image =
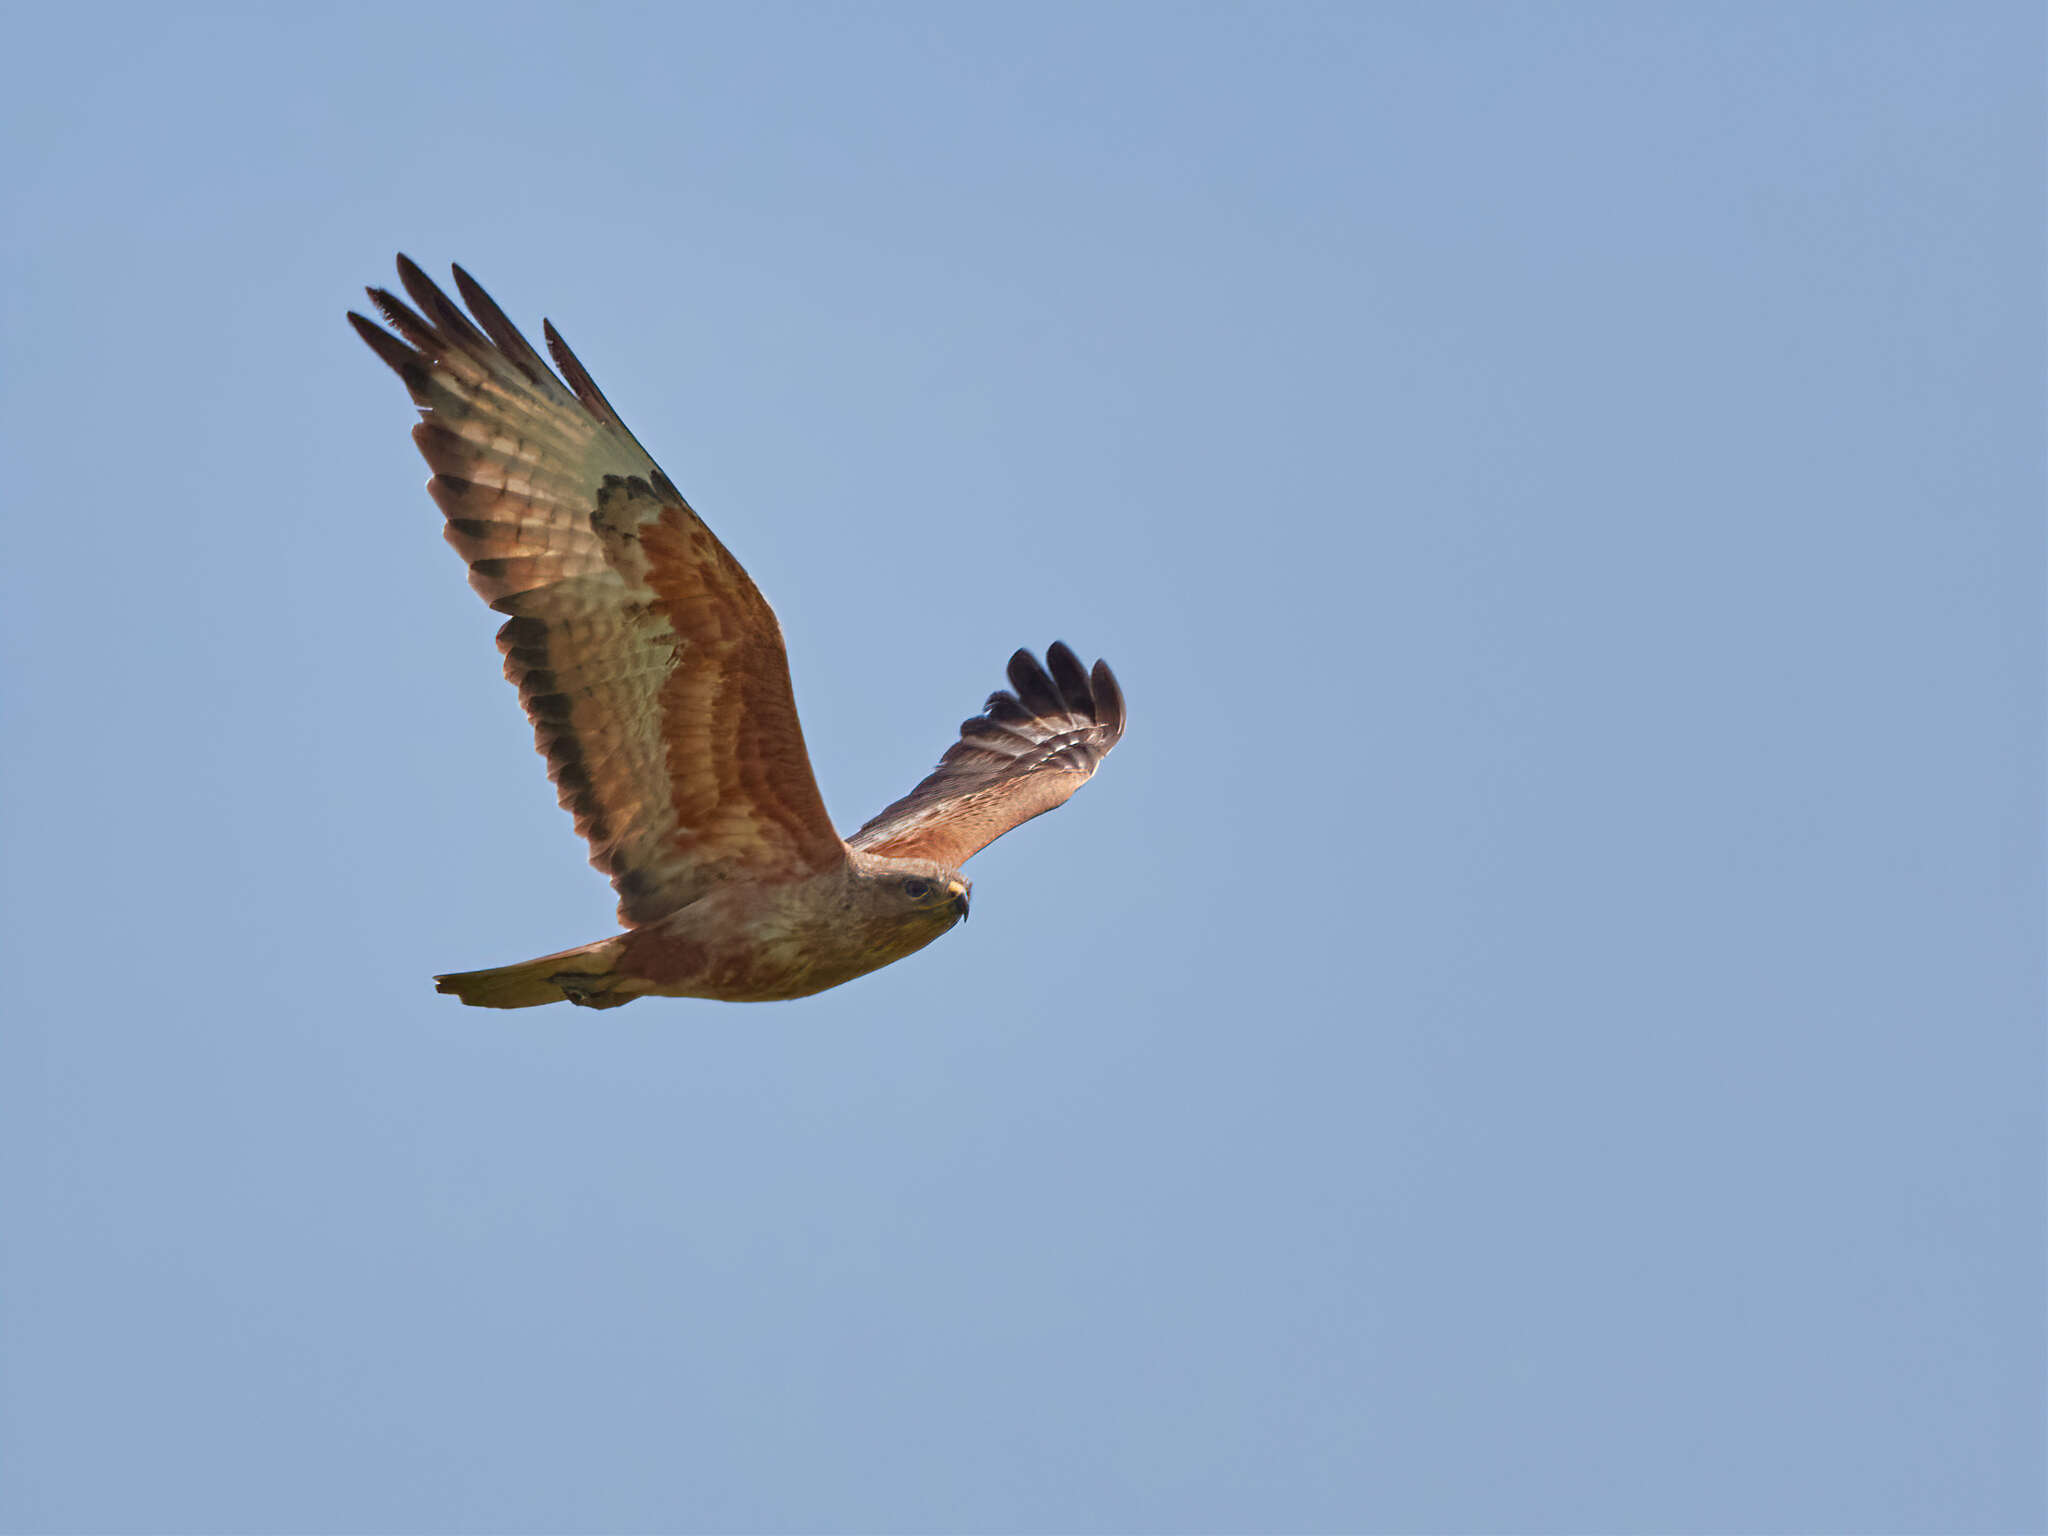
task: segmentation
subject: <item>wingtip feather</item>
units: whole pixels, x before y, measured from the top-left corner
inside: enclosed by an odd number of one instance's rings
[[[544,339],[555,364],[577,398],[592,415],[603,421],[620,425],[618,416],[589,373],[549,319],[543,319]]]
[[[398,373],[409,389],[416,395],[426,382],[426,367],[422,356],[372,321],[355,311],[348,311],[347,319],[360,337],[382,361]]]
[[[516,326],[483,288],[458,263],[451,268],[458,291],[479,325],[504,356],[534,383],[559,387],[543,360]]]
[[[1095,717],[1088,674],[1073,651],[1062,641],[1055,640],[1048,648],[1046,654],[1047,668],[1053,685],[1066,704],[1070,714],[1091,718]]]
[[[1124,697],[1112,670],[1106,660],[1097,659],[1090,673],[1090,682],[1096,705],[1096,719],[1112,731],[1110,742],[1111,747],[1119,740],[1125,728],[1126,714]]]

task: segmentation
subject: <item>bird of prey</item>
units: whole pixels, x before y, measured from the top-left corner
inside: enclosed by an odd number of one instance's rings
[[[476,591],[507,619],[496,637],[563,805],[618,892],[621,934],[519,964],[436,977],[437,990],[482,1007],[519,1008],[559,1001],[608,1009],[648,995],[763,1002],[811,995],[914,953],[967,916],[970,887],[959,866],[1006,831],[1065,802],[1092,773],[1124,731],[1125,702],[1105,662],[1086,669],[1064,643],[1010,657],[1010,691],[996,692],[913,790],[843,840],[830,822],[805,747],[778,622],[751,580],[621,421],[550,322],[543,331],[560,377],[460,266],[452,274],[468,315],[402,254],[397,267],[411,306],[383,288],[367,290],[391,331],[351,311],[351,325],[404,382],[422,417],[411,433],[432,474],[427,486]]]

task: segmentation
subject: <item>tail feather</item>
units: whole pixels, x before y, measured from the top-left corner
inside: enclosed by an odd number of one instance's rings
[[[622,1006],[640,993],[614,969],[623,935],[512,965],[476,971],[435,976],[436,992],[453,995],[469,1006],[508,1009],[525,1008],[563,1001],[599,1008]]]

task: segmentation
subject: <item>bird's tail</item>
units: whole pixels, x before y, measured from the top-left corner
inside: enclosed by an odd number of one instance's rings
[[[624,935],[508,966],[435,976],[436,991],[455,996],[470,1006],[513,1009],[567,1001],[583,1006],[602,1008],[621,1006],[640,994],[615,969]]]

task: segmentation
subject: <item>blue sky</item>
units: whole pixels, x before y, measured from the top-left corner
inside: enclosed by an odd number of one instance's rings
[[[0,1528],[22,1531],[2039,1531],[2044,1509],[2043,588],[2043,20],[2031,5],[519,6],[42,9],[14,18],[0,263],[9,556],[0,568],[6,1025],[0,1038]],[[405,438],[411,407],[340,318],[399,251],[470,267],[530,332],[545,313],[778,608],[826,802],[849,829],[920,776],[1020,643],[1111,657],[1130,697],[1131,733],[1082,795],[975,860],[976,920],[910,961],[803,1003],[481,1013],[432,993],[430,973],[516,960],[611,932],[611,899],[557,807]]]

